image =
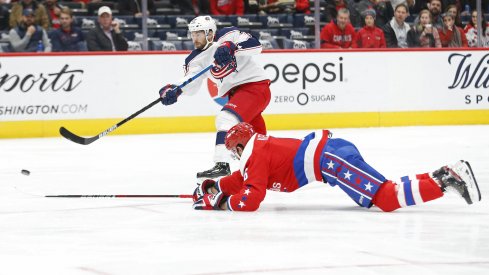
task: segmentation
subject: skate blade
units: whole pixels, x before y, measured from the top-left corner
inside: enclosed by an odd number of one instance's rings
[[[458,174],[461,179],[466,183],[467,189],[471,203],[468,204],[471,204],[481,200],[481,194],[476,180],[473,172],[469,163],[466,161],[461,160],[459,165],[457,165],[452,168],[456,174]]]

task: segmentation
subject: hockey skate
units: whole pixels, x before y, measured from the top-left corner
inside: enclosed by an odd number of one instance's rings
[[[213,179],[218,178],[229,175],[231,173],[229,164],[225,162],[217,162],[214,167],[208,170],[202,172],[198,172],[197,174],[197,178],[200,179],[204,178]]]
[[[461,195],[469,205],[475,202],[481,200],[481,194],[477,182],[475,178],[472,170],[468,162],[461,160],[454,164],[454,165],[442,167],[434,172],[433,171],[433,176],[438,180],[441,186],[442,191],[445,192],[451,190]]]

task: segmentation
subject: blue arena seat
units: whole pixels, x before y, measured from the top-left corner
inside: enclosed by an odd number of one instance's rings
[[[298,40],[284,39],[283,41],[284,45],[284,49],[305,49],[310,48],[310,44],[306,41]]]
[[[176,40],[184,38],[186,39],[187,37],[187,33],[188,33],[187,29],[169,29],[165,30],[158,30],[158,31],[154,33],[153,37],[158,37],[162,40]]]
[[[153,41],[149,40],[150,50],[159,51],[170,51],[183,50],[182,43],[181,41],[167,41],[155,40]]]
[[[284,36],[289,39],[300,39],[304,36],[309,34],[310,30],[309,28],[284,28],[280,30],[280,35]]]
[[[276,36],[279,35],[279,29],[256,29],[252,30],[249,30],[250,34],[259,39],[268,39],[272,37],[272,36]]]
[[[261,43],[262,47],[262,49],[266,50],[269,49],[280,49],[280,48],[276,40],[277,39],[272,38],[270,39],[265,40],[260,39],[259,42]]]
[[[258,21],[262,23],[263,27],[277,27],[281,25],[279,24],[287,23],[287,14],[272,14],[268,15],[261,15],[257,18],[260,20]]]
[[[238,27],[242,25],[246,25],[245,23],[247,22],[254,23],[258,22],[258,18],[256,14],[246,14],[241,16],[233,15],[229,15],[228,17],[228,21],[234,26]]]
[[[168,15],[167,18],[167,23],[173,28],[187,28],[188,23],[190,23],[190,21],[196,16],[190,15]]]

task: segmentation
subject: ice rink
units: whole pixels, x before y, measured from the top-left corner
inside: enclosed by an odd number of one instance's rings
[[[386,177],[395,181],[407,174],[428,172],[461,159],[470,161],[481,190],[482,202],[468,206],[460,197],[448,194],[439,200],[385,214],[375,207],[368,210],[359,207],[337,187],[333,188],[322,183],[315,183],[288,194],[269,191],[259,210],[253,213],[193,210],[191,199],[175,198],[143,199],[107,198],[63,199],[42,197],[46,195],[71,194],[191,194],[195,186],[195,173],[211,167],[214,133],[120,136],[107,136],[88,146],[79,145],[61,138],[27,139],[0,139],[0,274],[87,274],[100,275],[133,274],[407,274],[489,274],[489,126],[406,127],[396,128],[332,129],[334,137],[347,139],[355,143],[366,160]],[[311,131],[272,131],[271,135],[301,138]],[[21,175],[21,169],[30,170],[30,176]],[[103,130],[95,129],[94,135]]]

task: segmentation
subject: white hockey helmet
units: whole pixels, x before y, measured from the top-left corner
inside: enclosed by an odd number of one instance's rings
[[[206,38],[207,43],[205,47],[203,48],[205,49],[209,46],[216,34],[217,28],[215,20],[210,16],[206,15],[207,16],[199,16],[195,18],[188,24],[188,28],[189,34],[196,31],[204,31]],[[213,36],[211,40],[208,39],[208,35],[210,30],[212,30],[213,34]]]

